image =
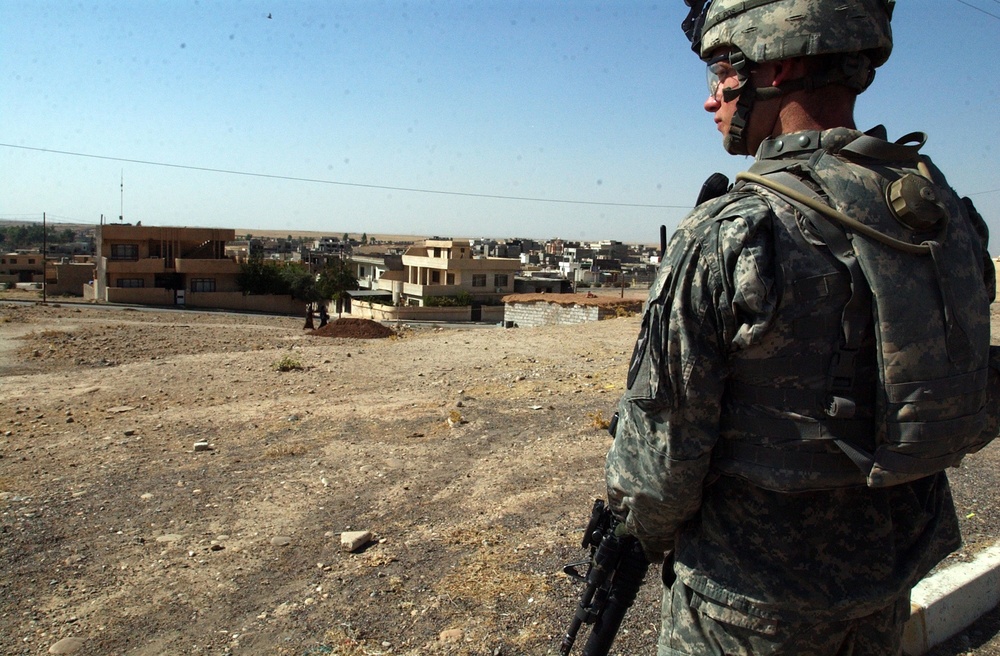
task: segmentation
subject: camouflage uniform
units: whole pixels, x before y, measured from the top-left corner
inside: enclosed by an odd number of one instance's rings
[[[944,472],[891,487],[866,488],[864,476],[840,488],[790,491],[757,484],[720,466],[720,438],[732,410],[734,364],[741,358],[768,358],[781,348],[795,353],[796,328],[782,323],[786,266],[777,244],[803,218],[786,199],[767,189],[750,185],[698,206],[674,232],[648,300],[622,400],[615,442],[607,456],[608,494],[612,507],[627,514],[626,526],[652,558],[671,552],[676,582],[665,590],[659,654],[779,654],[898,653],[901,628],[909,612],[909,590],[937,563],[961,544],[949,483]],[[794,253],[800,275],[814,267],[828,296],[812,310],[815,324],[839,326],[848,296],[829,291],[851,286],[828,272],[838,270],[821,247],[810,256],[804,250]],[[975,257],[988,263],[985,227],[963,214],[961,230],[977,236]],[[859,132],[840,128],[822,133],[825,147],[831,153],[860,136]],[[859,369],[872,389],[878,379],[872,342]],[[993,279],[982,269],[977,269],[986,297],[993,298]],[[847,458],[828,442],[825,456]]]

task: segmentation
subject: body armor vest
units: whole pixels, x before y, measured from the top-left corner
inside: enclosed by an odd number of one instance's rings
[[[713,466],[718,472],[744,477],[765,488],[787,491],[856,486],[882,487],[906,482],[941,471],[990,442],[997,428],[988,411],[990,340],[989,313],[992,291],[984,281],[984,249],[974,209],[949,190],[942,176],[917,154],[918,147],[894,144],[865,134],[835,153],[819,147],[824,135],[813,131],[792,136],[800,146],[787,147],[780,141],[764,142],[761,159],[748,171],[756,183],[737,183],[745,191],[757,191],[768,202],[789,204],[796,210],[771,213],[779,300],[773,325],[756,344],[731,354],[731,370],[723,406],[719,443],[713,454]],[[813,208],[827,209],[856,225],[847,225]],[[767,148],[781,150],[780,159],[767,159]]]

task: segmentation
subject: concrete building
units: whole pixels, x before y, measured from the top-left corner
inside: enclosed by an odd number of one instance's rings
[[[83,296],[85,286],[91,284],[95,277],[96,266],[92,257],[85,255],[78,255],[71,258],[50,259],[46,262],[45,271],[45,277],[46,293],[54,296],[62,295]]]
[[[43,255],[39,252],[19,251],[4,254],[0,254],[0,283],[23,283],[42,282],[44,278],[44,266]]]
[[[95,283],[84,293],[99,301],[160,305],[203,305],[193,298],[202,294],[238,293],[237,276],[241,270],[234,257],[226,255],[226,244],[236,237],[233,229],[134,226],[129,224],[105,224],[97,227],[97,253]]]
[[[433,238],[407,248],[402,257],[403,271],[386,271],[377,283],[380,289],[392,291],[394,301],[404,305],[424,306],[437,297],[456,297],[467,293],[474,308],[484,305],[499,304],[502,296],[513,292],[515,275],[521,268],[520,259],[479,257],[474,256],[468,241]]]

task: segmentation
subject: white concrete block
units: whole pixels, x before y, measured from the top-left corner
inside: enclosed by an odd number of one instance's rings
[[[341,546],[342,550],[352,552],[362,547],[372,540],[372,535],[370,531],[350,531],[341,533]]]
[[[911,596],[911,616],[905,628],[903,643],[904,653],[910,656],[920,656],[970,625],[1000,602],[1000,542],[983,551],[972,562],[955,564],[920,582],[914,589]]]

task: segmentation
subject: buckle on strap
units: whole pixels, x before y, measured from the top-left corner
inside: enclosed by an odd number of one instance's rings
[[[832,392],[852,390],[855,376],[858,350],[852,349],[840,348],[833,353],[828,372],[828,382],[827,389]]]

